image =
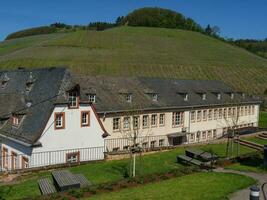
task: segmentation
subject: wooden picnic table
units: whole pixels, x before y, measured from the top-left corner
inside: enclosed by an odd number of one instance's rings
[[[196,149],[186,149],[185,151],[186,155],[192,158],[198,158],[202,159],[206,161],[216,160],[219,157],[215,154],[212,154],[208,152],[202,151],[204,150]]]

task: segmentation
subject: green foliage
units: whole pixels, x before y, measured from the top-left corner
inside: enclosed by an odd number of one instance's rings
[[[195,21],[190,18],[187,18],[180,13],[168,9],[158,8],[154,8],[146,7],[148,8],[143,8],[135,10],[127,15],[127,16],[120,20],[123,24],[131,26],[140,26],[151,27],[172,28],[176,28],[196,31],[203,32],[203,31],[200,25],[198,25]]]
[[[239,39],[241,40],[230,41],[231,43],[243,48],[260,56],[267,58],[267,40],[262,40],[244,39]]]
[[[186,199],[203,200],[226,199],[229,194],[237,190],[248,187],[256,182],[251,178],[246,176],[234,174],[220,173],[208,173],[202,172],[180,177],[154,183],[132,188],[129,188],[114,192],[101,194],[90,197],[89,199],[100,199],[104,200],[113,199],[134,199],[138,200],[145,199],[159,199],[163,200],[176,199]]]
[[[267,128],[267,112],[260,112],[259,125],[259,127],[263,128]]]
[[[6,40],[10,40],[11,39],[25,37],[34,35],[47,34],[55,33],[57,32],[57,28],[55,27],[46,26],[42,26],[42,27],[33,28],[20,31],[9,34],[6,38]]]
[[[116,26],[116,24],[104,22],[91,22],[88,26],[87,28],[90,30],[102,31],[107,29],[112,28]]]

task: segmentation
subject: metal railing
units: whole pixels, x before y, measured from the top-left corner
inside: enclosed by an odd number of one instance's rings
[[[171,140],[165,135],[160,135],[156,136],[151,136],[137,137],[136,140],[136,144],[146,150],[157,148],[160,148],[172,146],[172,140]],[[105,139],[104,143],[105,151],[108,153],[113,153],[117,152],[126,151],[131,147],[134,145],[134,139],[132,138],[114,138],[110,139]]]
[[[71,164],[75,163],[79,163],[89,161],[104,160],[104,146],[100,147],[94,147],[84,148],[70,149],[54,151],[36,152],[29,155],[25,154],[21,154],[11,153],[9,150],[5,155],[1,151],[0,160],[0,171],[13,171],[26,169],[31,168],[39,168],[57,165]]]

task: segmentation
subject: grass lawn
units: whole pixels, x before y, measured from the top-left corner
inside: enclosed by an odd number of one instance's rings
[[[263,128],[267,128],[267,112],[260,112],[259,125],[259,127]]]
[[[156,183],[152,183],[134,188],[122,189],[124,190],[109,193],[105,193],[98,195],[94,196],[89,199],[95,200],[99,199],[103,200],[120,199],[132,199],[137,200],[148,199],[171,200],[169,199],[190,200],[217,200],[226,199],[228,195],[232,193],[237,190],[247,187],[255,183],[256,182],[252,178],[240,175],[234,174],[229,174],[209,172],[205,173],[203,172],[189,175],[160,182]]]
[[[251,138],[246,138],[245,140],[253,142],[259,144],[263,145],[267,145],[267,140],[262,139],[255,137],[249,137]]]
[[[130,164],[129,159],[123,159],[125,160],[120,160],[88,164],[69,168],[69,170],[75,173],[82,173],[94,184],[117,181],[123,179],[126,172]],[[155,173],[162,173],[167,172],[174,169],[178,169],[182,167],[182,165],[176,163],[176,155],[184,153],[184,148],[180,147],[170,151],[160,152],[148,155],[142,156],[142,159],[137,158],[137,175],[147,175]],[[43,172],[41,173],[32,173],[29,177],[25,177],[19,183],[12,185],[4,186],[0,186],[0,195],[7,199],[16,199],[20,198],[33,197],[40,194],[37,184],[38,178],[46,176],[50,176],[50,172]],[[221,157],[225,157],[226,147],[226,143],[222,144],[217,144],[203,145],[200,147],[193,147],[196,148],[200,148],[206,150],[212,149],[213,151]],[[245,154],[255,150],[248,148],[240,146],[240,153]]]

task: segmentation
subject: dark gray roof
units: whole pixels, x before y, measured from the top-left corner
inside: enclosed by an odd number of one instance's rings
[[[17,139],[26,143],[34,144],[41,135],[52,112],[55,103],[58,99],[65,98],[65,92],[71,85],[69,72],[64,68],[45,68],[43,69],[24,69],[8,71],[0,71],[0,77],[2,77],[0,85],[0,100],[1,104],[0,109],[0,118],[2,123],[0,125],[0,134],[6,136]],[[13,115],[12,114],[18,115],[22,121],[18,127],[13,127],[9,118]],[[26,91],[26,83],[30,84],[33,83],[32,87],[30,91]],[[2,80],[7,76],[9,79],[4,87],[2,84]]]
[[[87,94],[89,94],[93,90],[96,95],[96,101],[95,106],[98,113],[106,112],[107,113],[125,111],[136,109],[148,110],[163,109],[169,109],[191,107],[195,107],[215,105],[220,105],[236,103],[255,103],[260,101],[251,96],[247,95],[243,99],[241,92],[236,92],[230,87],[225,84],[221,81],[213,80],[180,80],[170,79],[148,78],[117,77],[103,76],[94,76],[76,75],[74,78],[75,82],[80,84],[82,100],[88,100]],[[125,94],[126,92],[132,94],[132,104],[125,101]],[[158,101],[156,102],[152,101],[151,93],[155,93],[158,94]],[[207,100],[202,100],[201,95],[202,93],[206,93]],[[188,93],[188,101],[184,101],[184,93]],[[221,92],[221,100],[218,100],[216,94]],[[229,93],[234,93],[234,99],[231,99]]]

